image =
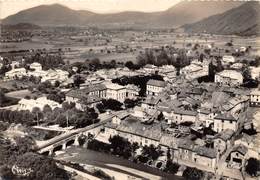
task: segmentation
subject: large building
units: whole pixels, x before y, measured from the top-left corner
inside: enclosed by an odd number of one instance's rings
[[[13,69],[5,73],[5,79],[7,80],[11,80],[17,78],[22,78],[22,77],[27,75],[26,69],[24,68],[17,68]]]
[[[200,77],[207,76],[208,74],[208,65],[209,63],[207,61],[201,62],[197,60],[192,62],[191,63],[190,65],[185,67],[180,70],[180,74],[184,75],[187,79],[195,79]]]
[[[151,80],[148,81],[146,87],[146,93],[147,95],[151,95],[155,96],[154,95],[156,96],[163,91],[166,86],[166,83],[164,81],[156,80],[151,79]]]
[[[45,105],[51,106],[50,107],[52,110],[56,108],[57,107],[61,108],[61,104],[58,103],[54,101],[50,100],[45,97],[41,97],[35,100],[36,99],[21,99],[18,103],[18,110],[27,110],[31,111],[36,107],[40,109],[40,110],[44,110],[43,109]]]
[[[117,84],[111,83],[106,83],[105,85],[107,89],[106,96],[107,99],[114,99],[121,102],[125,102],[124,101],[127,97],[127,95],[126,88],[123,86]]]
[[[228,86],[235,85],[241,85],[243,82],[243,77],[241,73],[233,70],[225,70],[216,74],[215,75],[215,82],[218,83],[222,85],[230,85]]]
[[[67,92],[66,97],[66,101],[70,103],[75,103],[77,108],[80,109],[82,109],[81,100],[84,99],[88,102],[90,107],[92,107],[96,104],[100,102],[102,98],[106,98],[106,91],[107,89],[105,85],[101,84],[96,84],[94,85],[90,85],[82,89],[71,90]]]

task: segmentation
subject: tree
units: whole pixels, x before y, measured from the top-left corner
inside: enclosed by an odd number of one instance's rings
[[[135,66],[133,62],[131,61],[127,61],[125,64],[126,67],[132,70],[135,69]]]
[[[83,146],[87,140],[87,136],[83,135],[80,135],[78,139],[80,147],[81,146]]]
[[[0,91],[0,107],[4,105],[4,104],[7,100],[7,99],[4,92],[1,90]]]
[[[163,121],[164,120],[164,116],[162,112],[158,115],[157,121],[158,120],[159,121]]]
[[[52,100],[61,104],[65,99],[65,94],[62,92],[52,91],[47,97],[47,99]]]
[[[75,103],[63,102],[62,105],[62,109],[66,111],[67,110],[74,108],[75,108]]]
[[[166,168],[163,170],[166,172],[173,173],[171,174],[176,174],[177,173],[180,166],[176,163],[172,163],[172,161],[171,160],[167,160],[166,164]]]
[[[243,81],[244,83],[250,80],[251,79],[252,79],[249,67],[247,65],[243,65],[242,69]]]
[[[113,153],[124,157],[125,159],[129,159],[127,158],[131,157],[132,153],[133,149],[132,151],[132,146],[130,142],[125,139],[124,138],[117,135],[112,137],[108,140],[111,142],[111,148],[113,149]]]
[[[231,40],[224,45],[231,47],[233,46],[233,40]]]
[[[36,144],[34,140],[31,137],[27,136],[25,137],[15,137],[15,146],[17,150],[17,155],[24,154],[24,153],[34,151],[35,147],[36,149]]]
[[[122,105],[124,105],[120,102],[116,100],[112,99],[108,99],[106,100],[102,100],[102,103],[104,107],[104,109],[107,109],[117,111],[122,110]]]
[[[186,179],[189,180],[200,180],[202,179],[204,174],[203,171],[200,170],[196,168],[187,167],[184,171],[182,176]]]
[[[41,113],[41,111],[39,107],[34,107],[32,110],[32,112],[35,116],[37,121],[37,124],[39,124],[39,119],[44,117],[40,116],[43,115],[39,113]]]
[[[146,146],[146,144],[143,148],[142,153],[143,156],[146,156],[154,160],[156,160],[162,153],[162,151],[157,148],[152,144],[150,146]]]
[[[47,104],[43,107],[43,112],[44,114],[49,113],[53,112],[52,111],[51,107]]]
[[[247,161],[247,163],[245,169],[245,170],[250,176],[255,177],[258,175],[259,175],[260,171],[260,161],[254,158],[249,158]]]
[[[79,75],[75,75],[73,79],[75,87],[79,88],[81,86],[79,85],[85,82],[83,78]]]
[[[255,59],[255,65],[257,68],[260,64],[260,57],[258,55]]]
[[[125,99],[124,104],[126,108],[132,108],[136,106],[140,101],[140,99],[132,100],[134,99]]]

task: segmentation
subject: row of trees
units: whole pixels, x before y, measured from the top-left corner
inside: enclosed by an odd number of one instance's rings
[[[88,149],[90,149],[107,153],[111,153],[115,155],[118,155],[128,160],[139,147],[137,143],[131,143],[127,140],[117,135],[116,136],[110,137],[109,140],[110,144],[108,144],[98,141],[94,139],[93,140],[88,142]]]
[[[36,124],[36,114],[34,114],[27,110],[18,111],[14,111],[2,109],[0,111],[0,117],[1,121],[5,122],[18,124],[20,123],[24,125],[31,126]]]
[[[56,108],[52,110],[50,106],[49,105],[45,105],[41,111],[39,107],[34,107],[31,112],[28,110],[15,111],[7,110],[4,109],[0,110],[0,119],[4,122],[19,124],[20,123],[24,125],[29,126],[35,125],[40,122],[43,122],[49,124],[58,124],[62,127],[70,126],[74,126],[76,128],[81,128],[99,122],[98,118],[97,120],[98,115],[93,108],[87,108],[83,111],[81,111],[75,108],[75,104],[71,103],[71,104],[65,102],[62,104],[62,108]]]
[[[121,64],[123,63],[117,62],[114,60],[110,60],[112,61],[106,62],[107,61],[102,62],[97,58],[93,58],[95,59],[86,59],[85,62],[76,62],[70,65],[70,67],[77,67],[77,72],[75,73],[80,73],[84,71],[96,71],[100,69],[111,69],[116,68],[123,65]]]
[[[40,63],[41,64],[43,69],[46,70],[54,68],[59,68],[63,65],[65,65],[65,63],[60,55],[54,55],[44,54],[36,53],[35,55],[31,56],[29,56],[25,57],[25,61],[24,62],[25,65],[30,64],[36,62]],[[27,66],[26,68],[28,68]]]
[[[152,64],[157,66],[168,65],[172,65],[176,67],[176,69],[179,69],[186,66],[190,64],[190,59],[187,57],[186,52],[185,50],[176,50],[175,53],[177,56],[168,53],[165,49],[161,49],[159,53],[152,50],[147,50],[143,53],[140,53],[137,58],[137,65],[140,67],[144,66],[147,64]]]

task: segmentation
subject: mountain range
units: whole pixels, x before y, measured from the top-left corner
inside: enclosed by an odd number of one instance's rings
[[[85,26],[88,25],[94,25],[108,27],[106,26],[137,27],[152,27],[156,28],[165,27],[177,27],[181,26],[185,24],[193,23],[209,16],[217,14],[222,13],[233,8],[235,8],[243,4],[245,2],[237,1],[181,1],[172,7],[164,11],[147,13],[145,12],[128,11],[116,13],[102,14],[84,10],[73,10],[69,8],[59,4],[47,5],[43,5],[24,10],[17,13],[9,16],[2,20],[3,25],[4,24],[30,23],[42,26],[75,25]]]
[[[182,26],[185,30],[186,32],[193,33],[198,33],[205,32],[215,34],[232,34],[243,35],[247,36],[250,35],[256,35],[260,34],[260,2],[255,2],[252,1],[245,3],[238,7],[227,11],[223,13],[211,16],[200,21]]]

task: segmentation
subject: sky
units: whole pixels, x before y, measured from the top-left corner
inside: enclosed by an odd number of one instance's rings
[[[58,3],[66,6],[72,9],[79,10],[88,10],[99,13],[110,13],[130,10],[148,12],[152,12],[165,10],[169,8],[181,0],[0,0],[0,19],[4,18],[8,16],[16,13],[22,10],[41,5],[46,4],[51,4]]]

